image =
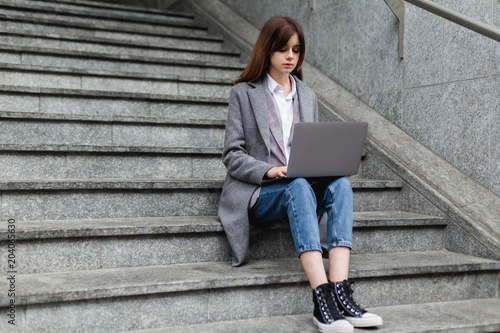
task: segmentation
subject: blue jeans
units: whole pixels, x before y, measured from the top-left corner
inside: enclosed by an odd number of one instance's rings
[[[327,232],[328,250],[340,246],[352,248],[353,210],[353,196],[351,182],[345,176],[328,183],[311,186],[305,178],[299,178],[289,181],[272,183],[261,188],[259,199],[251,209],[252,223],[263,226],[285,218],[289,220],[291,230],[296,250],[297,256],[306,251],[317,250],[323,252],[320,241],[318,217],[327,212]],[[321,199],[317,201],[317,195]]]

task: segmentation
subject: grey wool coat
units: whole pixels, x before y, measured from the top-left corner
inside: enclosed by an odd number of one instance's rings
[[[248,259],[249,253],[250,224],[249,219],[249,205],[253,193],[261,185],[267,171],[276,165],[268,163],[270,152],[270,115],[266,100],[264,84],[266,80],[260,79],[254,82],[240,82],[231,89],[222,160],[227,169],[227,174],[223,187],[218,211],[218,215],[221,221],[229,243],[233,266],[240,266]],[[302,82],[295,77],[301,122],[316,122],[318,118],[318,107],[315,93]]]

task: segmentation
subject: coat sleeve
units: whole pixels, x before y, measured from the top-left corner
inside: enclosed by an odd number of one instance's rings
[[[241,89],[241,86],[236,85],[231,91],[228,112],[222,159],[223,163],[226,167],[229,174],[236,179],[249,183],[260,185],[267,171],[274,166],[266,161],[262,161],[249,154],[247,144],[249,140],[248,136],[254,136],[258,135],[258,131],[248,98],[245,90]]]

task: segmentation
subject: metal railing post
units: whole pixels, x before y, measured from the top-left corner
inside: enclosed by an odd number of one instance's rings
[[[437,4],[429,0],[404,0],[405,1],[420,8],[458,24],[462,26],[494,40],[500,42],[500,29],[479,21]],[[403,49],[404,47],[403,42],[404,32],[405,10],[403,0],[389,0],[384,0],[399,21],[399,49],[398,53],[400,58],[403,59]]]
[[[394,14],[398,18],[399,23],[398,54],[400,59],[403,59],[404,53],[404,33],[405,15],[405,11],[404,2],[401,0],[384,0]]]

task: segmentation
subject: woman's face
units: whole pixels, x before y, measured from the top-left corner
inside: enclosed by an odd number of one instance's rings
[[[269,74],[272,78],[290,74],[294,70],[297,65],[298,60],[300,55],[300,45],[298,35],[296,32],[288,41],[286,45],[281,49],[272,53],[270,57]]]

